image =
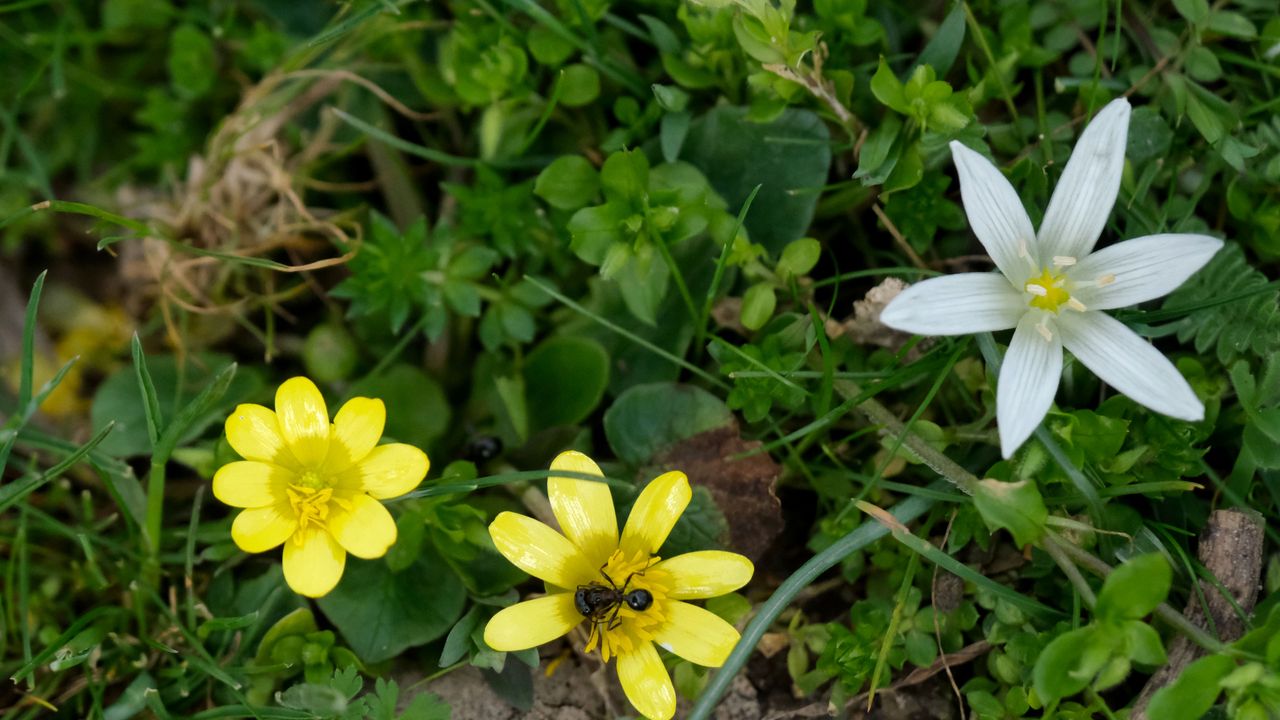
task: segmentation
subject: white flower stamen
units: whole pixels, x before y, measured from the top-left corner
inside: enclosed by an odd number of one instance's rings
[[[1036,329],[1046,342],[1052,341],[1053,337],[1052,332],[1048,326],[1048,317],[1046,316],[1040,323],[1036,325]]]
[[[1113,283],[1116,281],[1116,275],[1109,273],[1097,277],[1096,282],[1097,287],[1104,287]]]
[[[1063,267],[1074,266],[1077,262],[1077,258],[1070,256],[1053,256],[1053,264],[1058,267]]]
[[[1076,298],[1072,297],[1066,303],[1069,308],[1078,312],[1084,312],[1089,308]]]
[[[1029,293],[1041,297],[1047,296],[1047,289],[1038,284],[1032,283],[1027,283],[1024,289]]]

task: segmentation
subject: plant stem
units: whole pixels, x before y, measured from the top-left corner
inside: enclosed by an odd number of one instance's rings
[[[146,529],[147,545],[149,559],[153,571],[158,570],[160,543],[160,537],[163,520],[164,498],[166,479],[166,466],[167,458],[153,456],[150,471],[148,475],[146,520]]]
[[[1077,566],[1061,546],[1062,541],[1055,534],[1047,533],[1041,547],[1055,562],[1066,575],[1073,586],[1088,607],[1092,609],[1096,604],[1096,596],[1091,587],[1080,572]]]
[[[925,464],[965,493],[970,495],[974,494],[979,479],[932,446],[917,434],[910,432],[902,422],[890,411],[876,400],[868,398],[860,403],[857,407],[871,422],[882,427],[886,433],[902,437],[902,443],[920,458]],[[860,386],[851,381],[836,381],[834,385],[835,390],[846,399],[855,398],[863,392]]]

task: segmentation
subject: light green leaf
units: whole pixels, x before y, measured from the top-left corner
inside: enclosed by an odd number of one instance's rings
[[[1115,622],[1139,619],[1151,613],[1159,603],[1163,602],[1171,587],[1172,571],[1167,560],[1160,553],[1152,553],[1133,558],[1121,564],[1106,579],[1098,595],[1095,612],[1100,620]]]

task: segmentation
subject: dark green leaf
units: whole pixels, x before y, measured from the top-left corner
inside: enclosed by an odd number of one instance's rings
[[[445,635],[461,615],[465,600],[465,590],[448,567],[432,548],[425,546],[414,565],[402,572],[393,573],[382,560],[365,561],[353,558],[349,560],[342,580],[331,593],[317,601],[324,614],[341,632],[347,644],[364,662],[372,663],[390,659],[411,647],[419,646]]]
[[[561,336],[546,340],[531,352],[525,361],[524,374],[528,402],[530,426],[534,431],[556,426],[576,424],[588,416],[598,405],[608,384],[609,372],[609,358],[603,347],[591,339],[568,336]]]
[[[665,447],[705,431],[728,425],[733,422],[733,416],[722,400],[702,389],[692,386],[673,383],[656,383],[632,387],[622,394],[605,413],[604,422],[606,438],[618,457],[634,465],[646,462]]]
[[[715,190],[728,204],[730,213],[736,213],[758,185],[762,186],[743,224],[753,240],[776,254],[788,243],[807,234],[819,196],[818,189],[825,185],[831,160],[830,139],[827,127],[817,115],[805,110],[788,109],[772,122],[761,124],[747,121],[748,108],[721,106],[695,120],[684,146],[684,158],[703,172]]]

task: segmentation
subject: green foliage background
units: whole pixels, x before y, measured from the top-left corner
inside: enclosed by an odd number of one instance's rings
[[[1151,718],[1198,717],[1213,707],[1242,720],[1280,714],[1280,573],[1274,525],[1280,506],[1280,285],[1280,20],[1273,0],[883,2],[879,0],[540,0],[366,0],[344,3],[23,0],[0,4],[0,279],[0,371],[0,671],[19,683],[0,691],[0,717],[444,718],[449,707],[427,693],[398,709],[393,669],[477,667],[514,706],[528,708],[537,653],[509,657],[483,646],[483,622],[535,586],[496,553],[485,530],[498,511],[521,508],[554,453],[575,446],[604,461],[623,508],[669,450],[699,433],[731,427],[777,460],[785,533],[761,559],[755,583],[711,609],[736,622],[750,611],[787,646],[770,660],[801,695],[839,705],[980,642],[990,648],[956,671],[960,702],[974,718],[1112,717],[1133,703],[1173,637],[1186,634],[1210,652],[1154,700]],[[907,340],[854,315],[853,304],[883,280],[990,267],[966,224],[947,146],[953,139],[984,151],[1005,171],[1037,222],[1077,136],[1095,111],[1121,95],[1134,105],[1121,192],[1102,243],[1162,232],[1212,233],[1228,246],[1167,299],[1116,315],[1171,356],[1207,406],[1207,420],[1192,425],[1153,414],[1111,391],[1073,362],[1042,431],[1009,462],[999,458],[992,377],[1003,337]],[[289,592],[272,557],[242,555],[229,540],[229,515],[206,499],[212,471],[234,457],[218,429],[234,403],[267,401],[278,382],[300,372],[317,380],[332,404],[361,393],[387,400],[387,435],[426,448],[434,466],[424,486],[394,507],[400,539],[385,560],[354,563],[334,594],[312,605]],[[1251,508],[1266,524],[1264,592],[1230,647],[1174,611],[1205,592],[1194,543],[1213,508]],[[664,553],[726,544],[739,517],[702,488]],[[835,568],[827,599],[761,604],[813,554]],[[718,693],[706,672],[670,657],[678,688],[705,718]],[[915,521],[876,541],[868,513],[897,506]],[[956,596],[940,604],[936,568],[959,584]],[[1115,565],[1109,580],[1080,575]]]

